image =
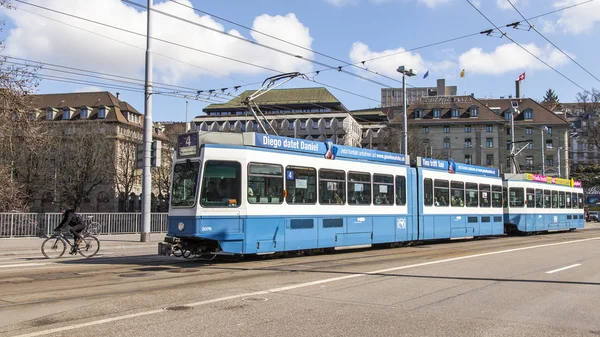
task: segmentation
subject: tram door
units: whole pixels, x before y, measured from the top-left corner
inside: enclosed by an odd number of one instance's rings
[[[532,188],[526,188],[526,200],[525,209],[526,207],[525,216],[525,231],[534,231],[536,228],[536,224],[537,218],[535,210],[535,190]]]

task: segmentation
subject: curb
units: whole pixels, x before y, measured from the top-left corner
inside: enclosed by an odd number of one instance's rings
[[[100,245],[100,253],[103,250],[125,250],[142,249],[153,248],[157,247],[158,243],[149,244],[141,246],[121,245],[114,245],[104,246]],[[15,250],[4,252],[0,250],[0,256],[13,256],[22,255],[37,254],[41,254],[41,245],[39,248],[34,250],[30,249],[26,250]]]

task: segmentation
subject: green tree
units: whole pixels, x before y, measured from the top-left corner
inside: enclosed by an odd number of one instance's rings
[[[558,96],[552,89],[548,89],[544,97],[541,102],[541,104],[550,110],[553,111],[556,109],[561,107]]]

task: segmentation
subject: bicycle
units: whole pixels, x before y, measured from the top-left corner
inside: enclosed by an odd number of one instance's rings
[[[42,253],[46,258],[50,259],[54,258],[55,259],[62,257],[66,250],[67,243],[72,249],[75,242],[75,237],[74,239],[73,245],[61,230],[55,233],[55,234],[48,238],[42,243],[41,248]],[[78,253],[86,258],[90,258],[97,254],[100,248],[100,242],[97,237],[86,231],[79,234],[84,238],[77,248],[77,252],[72,253],[74,254]],[[52,253],[58,254],[54,257]]]
[[[87,220],[85,220],[86,226],[86,230],[92,235],[96,236],[100,234],[100,230],[102,226],[99,222],[93,221],[92,220],[93,216],[87,216]]]

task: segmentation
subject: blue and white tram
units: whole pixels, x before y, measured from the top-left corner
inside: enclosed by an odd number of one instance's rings
[[[449,238],[453,239],[504,234],[502,202],[502,180],[497,169],[439,160],[423,158],[417,158],[417,171],[419,190],[419,223],[422,229],[421,239],[442,239]]]
[[[251,133],[194,132],[180,136],[173,169],[168,234],[161,246],[161,254],[168,255],[176,250],[192,252],[197,254],[219,252],[245,255],[360,246],[473,236],[503,234],[495,224],[502,213],[494,203],[501,195],[501,182],[496,170],[476,166],[436,161],[436,169],[432,165],[433,161],[419,158],[420,168],[411,167],[405,155],[306,140]],[[465,198],[463,206],[444,206],[433,203],[434,198],[450,200],[450,195]],[[438,184],[444,181],[448,184],[445,191]],[[475,192],[469,190],[471,182],[475,182]]]
[[[533,174],[505,174],[504,185],[504,197],[507,201],[504,206],[504,217],[506,233],[517,232],[540,232],[560,230],[573,230],[584,227],[584,211],[583,190],[579,181],[549,177]]]

